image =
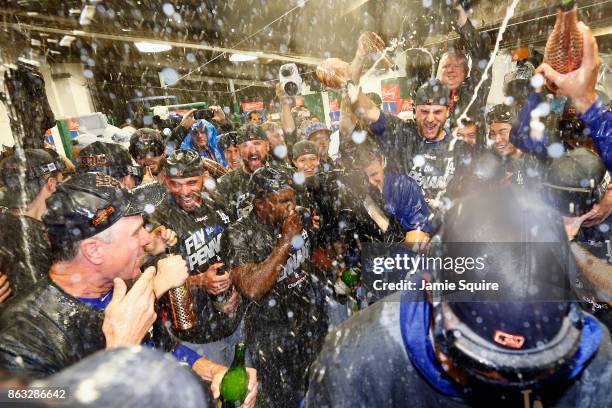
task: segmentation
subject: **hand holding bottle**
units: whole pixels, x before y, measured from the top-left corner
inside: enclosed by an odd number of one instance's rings
[[[217,262],[209,266],[206,272],[205,272],[189,277],[188,282],[189,286],[204,288],[209,293],[215,295],[225,291],[231,286],[231,281],[229,273],[227,272],[222,275],[217,274],[218,269],[224,266],[224,263]]]
[[[178,255],[171,255],[157,262],[157,273],[154,279],[153,285],[155,294],[158,299],[169,290],[183,285],[189,276],[187,265],[184,259]]]
[[[581,113],[586,112],[595,101],[597,97],[595,90],[599,69],[601,65],[601,60],[599,55],[597,43],[591,31],[584,23],[580,22],[577,29],[583,34],[583,50],[582,63],[578,69],[566,74],[562,74],[554,70],[549,64],[543,63],[535,71],[543,76],[549,81],[553,83],[558,89],[557,93],[568,97],[573,100],[577,110]]]

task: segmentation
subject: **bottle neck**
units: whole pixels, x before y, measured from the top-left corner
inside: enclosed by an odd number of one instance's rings
[[[575,5],[575,0],[560,0],[560,7],[562,11],[567,12],[573,9]]]
[[[237,367],[246,365],[245,364],[245,349],[244,345],[237,344],[239,345],[236,346],[235,355],[231,365],[231,368]]]

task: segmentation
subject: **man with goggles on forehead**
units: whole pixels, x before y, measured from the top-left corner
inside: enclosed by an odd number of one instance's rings
[[[100,172],[108,175],[120,181],[123,188],[133,188],[139,184],[142,180],[143,175],[141,167],[134,164],[128,151],[120,145],[106,142],[97,141],[82,149],[76,159],[78,172]]]

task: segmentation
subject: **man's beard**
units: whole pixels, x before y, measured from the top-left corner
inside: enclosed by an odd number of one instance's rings
[[[176,195],[175,194],[174,198],[176,202],[183,210],[188,212],[194,210],[200,206],[202,202],[203,198],[202,199],[201,193],[195,193],[184,196]]]
[[[253,153],[255,154],[251,154],[245,159],[243,159],[243,163],[246,169],[251,172],[255,171],[256,169],[261,167],[265,164],[267,157],[262,157],[262,155],[258,153]],[[253,166],[258,166],[254,169]]]

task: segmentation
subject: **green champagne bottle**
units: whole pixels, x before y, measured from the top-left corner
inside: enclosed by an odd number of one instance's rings
[[[241,406],[247,394],[248,388],[248,378],[245,366],[245,345],[242,341],[236,345],[234,358],[230,367],[223,377],[221,384],[221,392],[222,408],[236,408]]]
[[[361,276],[361,272],[359,268],[355,267],[349,267],[343,272],[341,276],[341,280],[351,289],[355,287],[359,281]]]

